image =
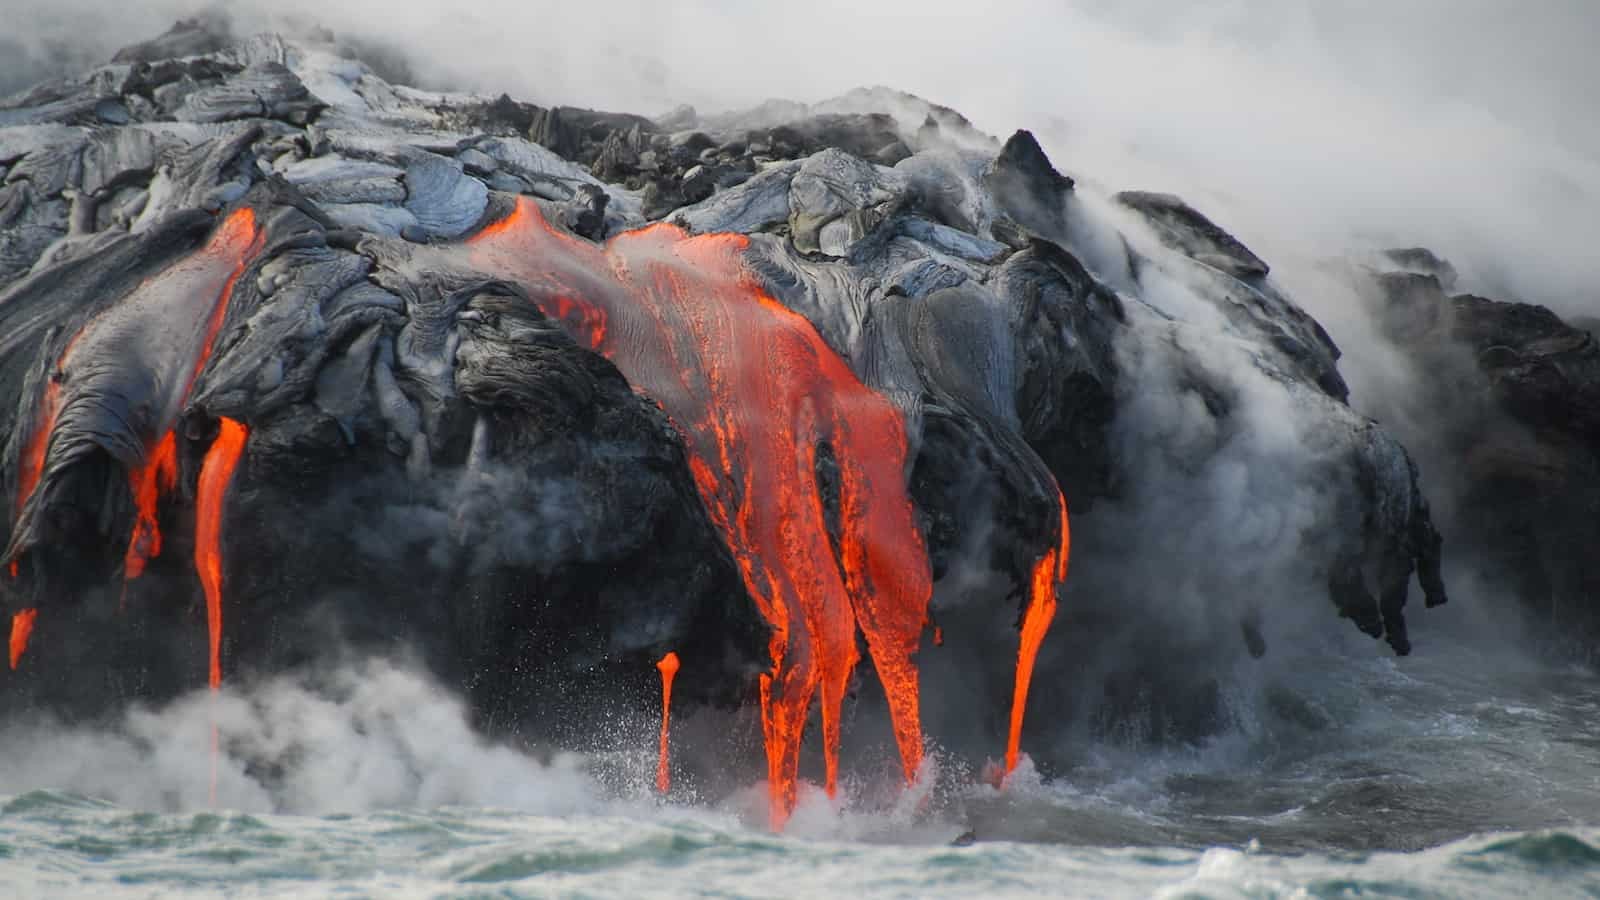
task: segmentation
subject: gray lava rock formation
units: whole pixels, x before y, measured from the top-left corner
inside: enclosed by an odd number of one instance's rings
[[[191,562],[196,472],[223,416],[249,425],[249,439],[224,517],[228,585],[223,650],[231,674],[300,665],[345,646],[408,647],[470,696],[486,728],[575,740],[608,703],[651,708],[657,658],[668,649],[705,662],[677,683],[682,703],[751,704],[767,633],[697,496],[677,426],[604,358],[583,348],[507,283],[429,264],[425,247],[455,245],[501,218],[522,195],[578,240],[600,241],[658,220],[691,231],[748,234],[747,266],[778,301],[807,318],[861,378],[903,411],[915,459],[908,477],[938,581],[932,607],[948,648],[969,640],[1001,695],[1014,657],[1016,610],[1061,485],[1080,535],[1057,630],[1074,650],[1045,655],[1035,685],[1080,678],[1106,635],[1188,624],[1156,581],[1104,558],[1186,570],[1199,598],[1188,613],[1257,655],[1275,650],[1262,629],[1277,614],[1342,616],[1406,654],[1406,587],[1416,572],[1430,606],[1444,602],[1439,541],[1409,453],[1387,432],[1349,407],[1333,341],[1270,278],[1267,264],[1200,213],[1170,195],[1083,196],[1026,131],[998,143],[952,110],[879,88],[816,105],[777,103],[716,117],[681,109],[659,119],[424,91],[388,82],[332,44],[268,35],[239,40],[189,22],[91,72],[0,101],[0,360],[4,559],[20,574],[0,580],[6,610],[39,609],[31,649],[0,692],[0,704],[95,710],[129,697],[156,698],[204,683],[205,616]],[[1561,447],[1598,439],[1594,410],[1559,381],[1575,365],[1593,394],[1594,342],[1537,314],[1458,297],[1450,315],[1512,407]],[[170,333],[194,324],[166,271],[205,252],[238,210],[249,209],[261,232],[189,391],[173,392],[193,364]],[[122,583],[137,502],[128,480],[164,428],[177,434],[177,487],[159,503],[166,546],[141,579]],[[1260,523],[1178,549],[1148,537],[1148,522],[1190,516],[1203,532],[1218,490],[1249,503],[1287,486],[1295,497]],[[28,447],[52,389],[66,399],[35,491],[25,491]],[[1500,470],[1506,478],[1570,484],[1578,471]],[[1261,588],[1286,571],[1307,591]],[[108,316],[126,326],[113,335],[85,327]]]
[[[1423,424],[1405,437],[1426,461],[1451,527],[1450,541],[1473,558],[1479,576],[1523,605],[1574,650],[1589,654],[1600,631],[1600,575],[1589,560],[1592,548],[1600,545],[1600,347],[1594,322],[1567,324],[1545,307],[1457,293],[1455,267],[1424,248],[1394,249],[1356,271],[1384,333],[1414,361],[1418,387],[1396,420]]]

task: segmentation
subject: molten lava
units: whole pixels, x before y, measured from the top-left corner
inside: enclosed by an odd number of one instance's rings
[[[34,625],[38,610],[34,608],[28,608],[15,613],[12,618],[9,639],[9,666],[12,671],[16,670],[26,650]]]
[[[141,576],[148,561],[161,554],[162,540],[157,508],[160,498],[175,489],[177,478],[177,455],[175,434],[168,430],[144,465],[129,472],[130,487],[136,508],[136,517],[133,531],[125,557],[124,580],[131,581]]]
[[[857,659],[856,634],[859,626],[885,690],[905,777],[909,783],[923,760],[918,673],[912,658],[926,622],[931,580],[927,553],[906,487],[907,437],[902,416],[887,400],[867,387],[806,319],[767,295],[740,258],[749,238],[731,234],[691,236],[665,223],[617,236],[602,249],[550,227],[531,198],[522,197],[512,214],[473,237],[465,248],[473,266],[522,284],[545,314],[560,321],[575,338],[609,358],[635,387],[659,403],[683,433],[697,492],[735,560],[751,597],[770,626],[772,670],[761,679],[761,700],[773,826],[781,827],[796,802],[799,749],[812,700],[820,691],[827,789],[836,790],[841,706]],[[817,472],[819,446],[828,443],[839,466],[840,536],[837,556],[829,537]]]
[[[1056,493],[1059,523],[1059,529],[1054,546],[1043,554],[1034,566],[1030,582],[1030,595],[1022,622],[1004,772],[1009,775],[1015,768],[1018,761],[1021,731],[1032,674],[1038,651],[1054,617],[1057,605],[1056,591],[1065,578],[1070,548],[1070,533],[1066,505],[1058,489]]]
[[[226,496],[248,437],[248,428],[234,420],[222,418],[218,436],[205,456],[199,479],[196,504],[195,562],[205,595],[208,627],[209,667],[208,683],[213,692],[221,686],[220,646],[222,623],[222,588],[223,562],[221,546],[222,517]]]
[[[137,430],[143,452],[139,461],[126,461],[127,477],[136,513],[124,559],[124,581],[140,578],[150,560],[160,555],[163,541],[159,518],[159,501],[177,487],[177,442],[172,428],[209,360],[232,299],[235,284],[264,246],[265,236],[252,209],[243,206],[226,216],[201,248],[140,284],[132,293],[85,324],[68,342],[46,381],[36,417],[20,457],[14,524],[19,524],[44,475],[58,418],[71,404],[99,405],[99,392],[122,390],[124,385],[106,382],[98,363],[105,354],[128,360],[128,378],[143,376],[156,391],[135,398],[149,421],[127,422]],[[67,381],[83,354],[91,374],[85,379]],[[20,574],[16,556],[7,566],[13,579]],[[214,633],[212,679],[218,678]]]
[[[19,521],[24,508],[33,495],[42,476],[50,438],[60,411],[60,393],[61,367],[77,339],[77,335],[68,344],[56,366],[48,377],[33,428],[23,448],[19,463],[18,488],[13,507],[14,521]],[[19,576],[19,561],[13,558],[7,567],[13,580]]]
[[[669,652],[656,664],[662,679],[662,709],[659,742],[659,753],[657,775],[657,786],[659,793],[666,795],[670,789],[670,776],[669,731],[672,687],[675,676],[679,669],[679,660],[676,652]]]

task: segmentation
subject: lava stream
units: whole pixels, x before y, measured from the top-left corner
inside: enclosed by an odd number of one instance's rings
[[[153,420],[142,424],[143,456],[137,461],[124,461],[136,515],[124,557],[124,581],[135,580],[161,551],[162,539],[158,514],[159,499],[175,489],[177,478],[177,448],[172,426],[208,361],[228,311],[236,282],[263,247],[265,237],[251,208],[243,207],[229,214],[215,229],[205,245],[176,264],[144,281],[134,292],[84,325],[68,342],[47,380],[31,432],[19,458],[18,492],[12,508],[18,525],[44,474],[58,419],[70,403],[95,400],[93,387],[67,398],[63,386],[80,350],[93,356],[134,352],[136,364],[147,364],[154,370],[144,373],[156,385],[173,385],[166,395],[141,398]],[[142,345],[149,335],[128,323],[158,321],[157,341],[178,349],[178,373],[163,371],[172,361],[160,359],[160,350]],[[185,333],[168,322],[205,322],[204,330]],[[20,575],[17,557],[8,561],[11,577]],[[137,356],[148,349],[149,358]]]
[[[222,590],[223,560],[221,546],[222,517],[226,496],[248,436],[248,429],[243,424],[223,417],[218,435],[205,457],[199,478],[196,505],[195,565],[205,594],[208,629],[209,669],[208,683],[213,692],[221,687],[220,647],[222,624]]]
[[[1057,605],[1056,592],[1066,576],[1070,545],[1070,532],[1065,502],[1057,488],[1056,497],[1059,519],[1059,531],[1055,545],[1040,557],[1032,571],[1029,600],[1022,621],[1007,748],[1005,756],[1005,772],[1008,776],[1015,768],[1018,761],[1022,725],[1033,671],[1038,651],[1054,617]]]
[[[37,614],[37,608],[28,608],[20,610],[12,616],[9,638],[9,666],[12,671],[16,670],[26,650],[34,625]]]
[[[162,548],[162,536],[159,525],[158,504],[161,497],[175,489],[177,478],[177,463],[176,440],[174,432],[168,430],[144,465],[129,471],[130,487],[136,508],[136,519],[125,557],[123,578],[128,582],[141,576],[149,560],[159,556]]]
[[[666,795],[670,789],[670,769],[669,736],[671,698],[673,682],[680,665],[676,652],[669,652],[656,664],[662,679],[662,705],[657,776],[657,786],[659,794]]]
[[[781,827],[796,802],[800,744],[813,697],[821,691],[826,788],[836,790],[841,705],[857,659],[856,634],[860,628],[885,691],[905,778],[912,781],[923,758],[918,673],[912,659],[926,624],[932,574],[906,486],[908,446],[904,420],[890,402],[867,387],[806,319],[769,296],[741,259],[750,239],[734,234],[691,235],[664,223],[620,235],[601,248],[551,228],[533,201],[523,196],[511,214],[470,239],[465,250],[473,267],[522,284],[543,312],[616,365],[632,385],[661,405],[683,434],[697,491],[738,566],[747,590],[770,627],[772,669],[761,678],[761,701],[773,827]],[[830,541],[817,472],[819,446],[828,443],[839,466],[839,552]]]

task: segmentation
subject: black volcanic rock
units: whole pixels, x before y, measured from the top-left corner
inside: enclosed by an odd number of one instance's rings
[[[1164,241],[1194,259],[1216,267],[1230,275],[1244,280],[1268,275],[1269,266],[1235,238],[1175,195],[1125,190],[1115,196],[1117,202],[1146,216],[1156,228]]]
[[[1390,336],[1412,355],[1421,384],[1406,416],[1427,428],[1415,438],[1453,509],[1451,542],[1470,551],[1483,579],[1521,600],[1541,621],[1557,627],[1564,641],[1587,647],[1600,632],[1600,578],[1588,561],[1590,549],[1600,543],[1600,345],[1592,332],[1574,327],[1544,307],[1447,292],[1456,275],[1450,263],[1421,248],[1387,252],[1386,257],[1399,271],[1368,271],[1378,319]]]
[[[528,288],[473,264],[469,241],[532,203],[572,249],[644,226],[736,234],[741,264],[763,296],[804,318],[862,382],[889,400],[906,422],[910,489],[937,576],[933,614],[952,623],[946,641],[988,661],[973,689],[1004,696],[1016,645],[1012,623],[1057,520],[1057,484],[1086,540],[1090,576],[1062,602],[1092,646],[1097,622],[1137,628],[1147,648],[1185,621],[1148,605],[1165,598],[1143,575],[1198,564],[1207,590],[1190,618],[1217,623],[1227,647],[1260,656],[1274,604],[1305,604],[1306,591],[1259,587],[1289,568],[1330,621],[1338,610],[1405,653],[1405,584],[1416,570],[1431,606],[1443,600],[1437,537],[1407,449],[1345,404],[1335,346],[1240,243],[1181,202],[1132,202],[1160,225],[1155,242],[1088,220],[1073,185],[1027,131],[1000,145],[950,109],[878,88],[810,106],[778,102],[724,116],[639,116],[393,89],[367,67],[272,36],[226,41],[193,57],[165,59],[202,38],[185,30],[128,52],[141,63],[94,71],[0,114],[0,372],[4,534],[20,576],[0,578],[4,611],[38,607],[37,642],[0,704],[45,703],[81,711],[203,684],[204,625],[192,563],[197,471],[224,417],[251,430],[226,514],[228,670],[267,672],[319,658],[341,644],[411,648],[470,697],[487,726],[570,737],[619,710],[651,709],[655,661],[669,649],[697,662],[677,688],[685,705],[751,703],[766,664],[767,630],[698,494],[678,423],[530,301]],[[1292,513],[1267,509],[1255,540],[1165,566],[1140,481],[1178,488],[1232,483],[1263,472],[1276,481],[1241,485],[1229,502],[1270,504],[1293,495]],[[244,216],[260,226],[259,241],[241,254],[210,354],[188,372],[173,338],[197,321],[149,280],[184,268]],[[168,545],[139,580],[121,584],[135,503],[131,478],[170,411],[178,471],[158,510]],[[1548,405],[1561,393],[1537,372],[1561,338],[1526,325],[1516,382]],[[28,452],[53,390],[66,398],[37,494],[23,491]],[[1077,670],[1066,654],[1043,662],[1035,684],[1065,684]],[[70,359],[66,349],[97,315],[123,329],[94,340]],[[1080,229],[1105,227],[1122,250],[1106,259]],[[1151,560],[1094,564],[1106,547],[1135,555],[1149,539]],[[1292,430],[1293,454],[1255,440],[1271,429]],[[1204,316],[1162,305],[1175,284]],[[836,533],[845,514],[836,495],[820,497]],[[176,384],[191,384],[175,410],[157,401]]]
[[[167,32],[153,39],[128,46],[118,51],[112,58],[112,63],[149,63],[163,60],[217,53],[229,45],[227,21],[217,16],[206,16],[177,21]]]

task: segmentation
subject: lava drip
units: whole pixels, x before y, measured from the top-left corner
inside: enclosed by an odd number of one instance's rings
[[[180,348],[186,339],[193,342],[181,356],[177,374],[157,369],[145,373],[152,384],[171,388],[143,401],[153,420],[141,427],[142,459],[126,462],[128,481],[136,515],[124,557],[124,581],[131,581],[141,576],[150,560],[160,555],[162,542],[158,511],[160,499],[175,489],[177,480],[177,442],[172,426],[209,359],[226,316],[237,280],[264,246],[265,236],[252,209],[243,207],[230,213],[217,227],[205,245],[185,259],[142,283],[127,299],[88,322],[70,339],[47,378],[34,424],[19,459],[18,492],[13,506],[17,525],[43,476],[58,418],[74,400],[64,396],[63,384],[79,350],[96,358],[109,353],[141,352],[140,333],[128,334],[127,323],[150,315],[162,319],[161,336]],[[171,323],[204,321],[206,330],[185,334]],[[11,559],[7,568],[14,579],[19,576],[18,558]]]
[[[670,768],[669,735],[672,688],[674,679],[680,664],[676,652],[669,652],[656,664],[662,679],[662,706],[657,774],[656,784],[660,794],[665,795],[670,791]]]
[[[9,639],[9,666],[12,671],[16,670],[26,650],[37,616],[37,608],[25,608],[14,614],[12,618]]]
[[[222,587],[223,563],[221,540],[223,511],[227,493],[248,437],[248,429],[243,424],[227,418],[222,418],[218,435],[204,458],[198,484],[196,510],[195,562],[205,596],[208,628],[209,670],[208,683],[213,692],[221,686],[220,648],[222,624]]]
[[[914,779],[923,755],[918,675],[913,658],[925,626],[932,583],[927,554],[906,486],[908,446],[904,419],[889,401],[866,386],[807,320],[770,297],[742,260],[750,239],[734,234],[691,235],[664,223],[620,235],[601,248],[552,228],[531,199],[523,197],[512,213],[471,238],[466,249],[472,266],[522,284],[545,314],[561,322],[574,338],[610,359],[634,387],[658,402],[683,434],[695,487],[770,629],[771,670],[761,678],[760,690],[773,827],[782,827],[796,800],[800,744],[813,699],[820,690],[827,789],[836,791],[841,706],[857,659],[856,634],[860,628],[885,691],[905,778]],[[839,467],[839,549],[830,539],[817,470],[819,447],[828,444]]]
[[[176,485],[178,473],[175,432],[168,431],[144,464],[129,471],[129,482],[136,509],[135,523],[125,557],[124,568],[124,581],[132,581],[142,575],[149,560],[159,556],[163,547],[158,515],[158,505],[161,497],[172,492]]]
[[[1039,649],[1055,615],[1057,606],[1056,592],[1066,576],[1070,546],[1070,533],[1066,506],[1058,488],[1055,492],[1059,523],[1058,535],[1051,548],[1042,555],[1033,568],[1030,581],[1028,602],[1022,620],[1007,748],[1005,756],[1005,772],[1008,776],[1015,769],[1019,756],[1021,730],[1033,671]]]

